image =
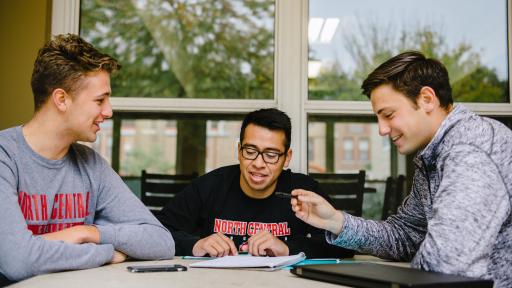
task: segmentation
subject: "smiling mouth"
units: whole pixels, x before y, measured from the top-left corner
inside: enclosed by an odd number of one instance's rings
[[[397,136],[391,137],[392,142],[395,143],[396,143],[396,141],[400,139],[402,136],[403,135],[399,135]]]
[[[260,182],[267,178],[267,175],[259,173],[251,172],[249,172],[250,175],[252,180],[256,182]]]

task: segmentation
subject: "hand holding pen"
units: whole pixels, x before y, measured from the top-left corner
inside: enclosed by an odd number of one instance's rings
[[[292,209],[295,213],[296,217],[309,224],[318,228],[327,230],[337,235],[341,232],[344,221],[344,217],[342,211],[337,211],[326,199],[313,192],[301,189],[296,189],[291,192],[291,202]]]

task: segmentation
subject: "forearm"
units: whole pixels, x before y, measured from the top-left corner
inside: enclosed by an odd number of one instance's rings
[[[98,230],[95,226],[89,225],[79,225],[59,231],[40,235],[46,240],[61,241],[72,244],[92,243],[96,244],[100,244],[100,235]]]
[[[8,279],[17,281],[40,274],[67,270],[86,269],[100,266],[111,261],[114,252],[113,245],[79,244],[70,244],[57,241],[48,241],[38,236],[31,236],[18,239],[13,242],[7,237],[2,236],[4,241],[17,244],[9,247],[2,246],[0,253],[2,256],[0,259],[0,272],[4,274]]]
[[[100,244],[112,244],[115,249],[131,257],[144,260],[165,259],[169,259],[173,257],[175,253],[174,245],[174,241],[170,233],[162,226],[154,224],[119,224],[115,225],[96,225],[100,233]]]
[[[353,216],[345,213],[345,222],[342,231],[339,235],[329,234],[327,238],[328,242],[342,247],[377,256],[382,258],[406,261],[409,261],[414,255],[426,232],[421,230],[422,225],[414,226],[404,223],[402,218],[395,216],[390,217],[386,222],[381,221],[365,220],[362,218]]]
[[[100,231],[100,244],[112,244],[116,250],[136,259],[148,260],[163,259],[171,259],[174,255],[174,241],[169,231],[161,225],[158,221],[140,201],[128,188],[114,171],[110,167],[106,167],[102,175],[103,179],[99,188],[99,195],[96,210],[101,212],[97,214],[94,220],[94,226]]]

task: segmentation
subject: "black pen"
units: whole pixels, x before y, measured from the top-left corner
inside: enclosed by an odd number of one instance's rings
[[[290,193],[280,192],[276,191],[274,194],[278,197],[281,198],[285,198],[289,199],[293,198],[297,199],[297,196],[291,195]]]

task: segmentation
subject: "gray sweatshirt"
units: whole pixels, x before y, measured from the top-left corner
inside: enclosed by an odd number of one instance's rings
[[[65,157],[59,160],[49,160],[34,152],[25,140],[20,126],[0,131],[0,272],[11,280],[19,280],[39,274],[63,270],[81,269],[96,267],[107,263],[112,259],[114,250],[122,252],[129,256],[139,259],[168,259],[174,255],[174,242],[171,235],[132,193],[104,159],[88,147],[74,143]],[[96,225],[100,233],[100,244],[70,244],[59,241],[44,240],[40,235],[61,230],[73,225]]]
[[[344,213],[346,218],[341,235],[327,234],[328,241],[334,244],[385,258],[407,261],[412,261],[412,266],[420,269],[481,278],[494,279],[496,287],[512,287],[512,220],[511,216],[512,188],[512,131],[497,121],[476,115],[463,106],[457,104],[454,109],[443,122],[432,140],[415,158],[416,169],[413,180],[413,187],[409,197],[405,199],[397,214],[384,221],[375,221],[367,220]]]

